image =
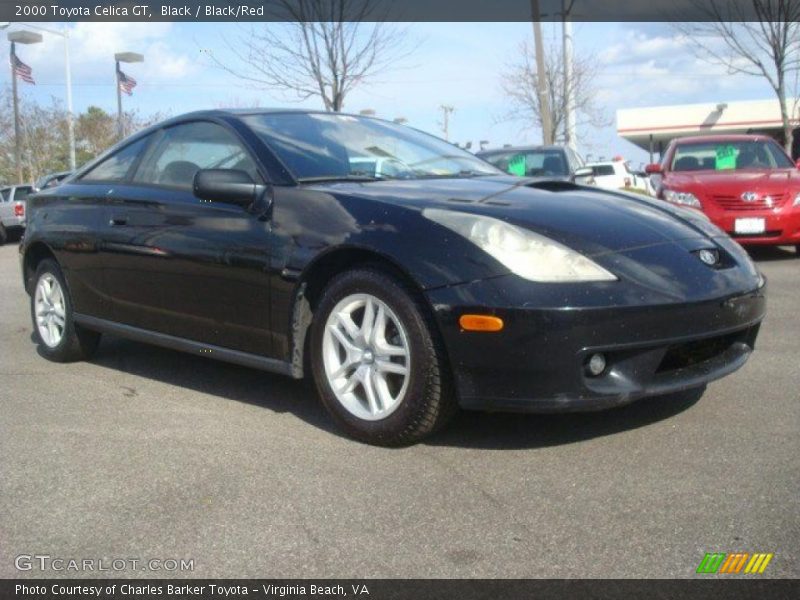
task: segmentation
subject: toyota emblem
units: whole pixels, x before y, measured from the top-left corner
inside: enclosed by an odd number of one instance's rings
[[[749,191],[745,191],[747,192],[742,193],[741,197],[743,201],[748,202],[754,202],[758,199],[759,195],[755,192]]]
[[[711,250],[703,249],[698,252],[698,256],[702,262],[710,266],[712,266],[716,264],[718,260],[717,254]]]

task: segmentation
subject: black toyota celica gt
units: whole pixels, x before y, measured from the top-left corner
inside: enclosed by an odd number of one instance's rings
[[[28,199],[28,227],[20,248],[25,287],[30,296],[34,332],[42,355],[57,362],[91,357],[103,332],[299,378],[312,374],[323,403],[344,431],[357,439],[380,445],[409,445],[441,427],[459,409],[547,412],[602,409],[650,396],[699,387],[741,368],[751,353],[765,309],[765,281],[741,247],[698,212],[653,200],[562,182],[511,177],[452,145],[411,128],[373,118],[310,111],[256,110],[197,112],[169,120],[130,137],[56,186]]]

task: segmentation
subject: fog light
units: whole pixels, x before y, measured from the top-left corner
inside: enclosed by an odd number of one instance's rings
[[[588,365],[588,371],[591,376],[598,376],[605,370],[606,366],[606,359],[602,353],[594,353],[590,358]]]

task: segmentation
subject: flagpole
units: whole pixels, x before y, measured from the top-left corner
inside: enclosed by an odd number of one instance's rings
[[[73,109],[72,86],[69,47],[69,31],[64,24],[63,34],[64,44],[65,70],[66,100],[67,104],[67,120],[69,151],[69,163],[71,172],[76,170],[76,153]]]
[[[11,40],[10,47],[10,60],[12,80],[13,109],[14,113],[15,149],[15,162],[17,177],[17,184],[23,183],[22,179],[21,148],[20,130],[17,81],[17,75],[14,67],[15,47],[15,42]]]
[[[117,97],[118,119],[118,135],[121,141],[124,137],[124,128],[122,110],[122,102],[120,80],[120,61],[116,59],[116,89]]]

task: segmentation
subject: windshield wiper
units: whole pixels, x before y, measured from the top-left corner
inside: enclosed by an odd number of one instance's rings
[[[313,183],[333,181],[336,182],[340,181],[343,182],[372,182],[381,180],[384,178],[372,176],[351,174],[352,175],[337,175],[319,176],[298,178],[297,181],[303,183]]]
[[[462,170],[458,172],[441,174],[433,173],[415,173],[413,178],[418,179],[434,179],[457,178],[467,178],[481,176],[486,176],[497,175],[497,173],[482,171],[466,170]]]

